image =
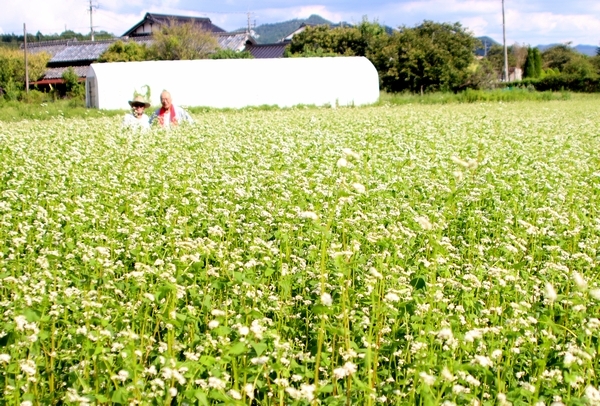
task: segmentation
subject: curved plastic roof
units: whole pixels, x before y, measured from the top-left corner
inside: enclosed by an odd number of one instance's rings
[[[103,109],[126,109],[135,89],[140,91],[144,85],[150,86],[152,93],[151,105],[159,105],[160,91],[167,90],[171,93],[174,104],[184,106],[201,106],[221,108],[237,108],[249,106],[272,105],[287,107],[303,104],[310,105],[362,105],[377,102],[379,95],[379,83],[377,71],[370,61],[363,57],[332,57],[326,58],[231,59],[213,60],[131,62],[92,64],[87,74],[88,87],[93,80],[96,101],[88,101],[88,106]]]

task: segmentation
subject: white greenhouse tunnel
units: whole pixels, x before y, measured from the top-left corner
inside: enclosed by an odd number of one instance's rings
[[[105,109],[127,109],[135,91],[145,94],[145,85],[151,88],[151,104],[157,107],[160,103],[160,93],[165,89],[171,93],[174,104],[186,107],[198,106],[220,108],[239,108],[249,106],[274,105],[285,107],[300,105],[334,106],[363,105],[375,103],[379,97],[379,83],[377,71],[370,61],[363,57],[329,57],[323,58],[228,59],[214,60],[123,62],[94,64],[90,66],[86,81],[86,107]]]

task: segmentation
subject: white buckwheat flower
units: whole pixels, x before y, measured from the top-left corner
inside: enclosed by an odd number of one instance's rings
[[[432,223],[430,221],[427,217],[423,216],[417,216],[415,219],[415,220],[423,229],[427,231],[432,229],[433,227]]]
[[[436,380],[435,376],[427,374],[427,373],[423,371],[419,373],[419,375],[420,377],[426,385],[430,386],[434,385],[434,384]]]
[[[548,282],[547,282],[545,286],[545,296],[548,301],[552,303],[552,302],[556,301],[557,297],[557,294],[552,284]]]
[[[579,290],[583,291],[587,290],[587,282],[583,276],[578,272],[574,270],[573,274],[573,278]]]
[[[321,302],[324,306],[328,307],[332,306],[333,302],[333,300],[330,294],[326,292],[322,294],[320,298]]]
[[[362,194],[363,192],[364,194],[366,190],[365,186],[359,183],[353,183],[352,186],[356,192]]]
[[[309,211],[304,211],[299,213],[299,217],[312,220],[318,220],[318,216],[315,212]]]

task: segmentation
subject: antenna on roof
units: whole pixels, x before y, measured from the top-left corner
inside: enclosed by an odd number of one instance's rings
[[[255,14],[249,10],[246,14],[247,14],[247,33],[251,33],[252,29],[255,28],[256,24],[256,20],[255,19],[253,25],[251,22],[251,16]]]
[[[94,8],[97,9],[98,7],[98,5],[94,5],[92,4],[92,0],[89,0],[89,5],[90,21],[91,41],[94,41],[94,33],[93,18],[93,14]]]

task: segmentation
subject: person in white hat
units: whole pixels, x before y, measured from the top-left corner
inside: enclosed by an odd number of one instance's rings
[[[131,112],[124,117],[123,122],[123,127],[126,127],[134,129],[141,129],[145,130],[150,129],[150,121],[149,117],[145,113],[145,109],[149,107],[150,103],[145,100],[143,96],[139,95],[136,95],[133,100],[128,101],[131,108]]]

